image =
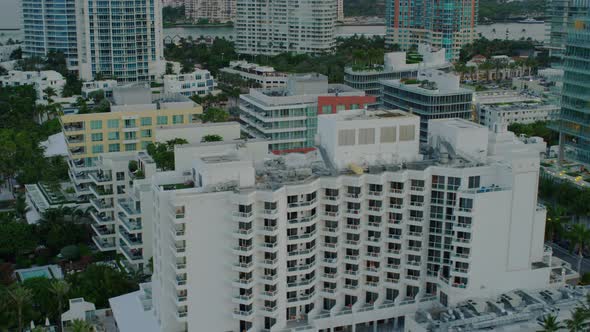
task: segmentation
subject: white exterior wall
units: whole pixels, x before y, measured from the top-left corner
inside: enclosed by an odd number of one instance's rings
[[[286,52],[317,54],[331,52],[335,45],[335,24],[337,16],[336,0],[324,0],[315,2],[278,0],[261,4],[252,0],[236,0],[236,18],[235,22],[236,38],[236,51],[241,54],[257,54],[274,55]]]
[[[186,96],[214,94],[218,91],[214,89],[218,86],[213,77],[208,70],[197,70],[191,73],[174,75],[164,75],[164,93],[177,93]]]
[[[8,74],[0,77],[0,86],[14,86],[31,85],[36,89],[38,99],[48,99],[44,91],[44,90],[50,87],[55,90],[57,97],[61,96],[66,81],[61,74],[55,71],[19,71],[11,70]]]
[[[185,153],[202,157],[191,166],[182,165],[178,172],[194,168],[210,189],[214,182],[225,183],[240,171],[241,189],[204,193],[202,188],[163,192],[156,188],[156,244],[154,284],[162,290],[154,293],[157,314],[165,331],[196,330],[240,331],[250,327],[257,332],[265,328],[264,317],[277,319],[271,331],[278,331],[297,324],[302,332],[401,317],[427,305],[444,292],[450,306],[468,298],[490,298],[517,288],[534,289],[548,286],[550,269],[546,267],[532,267],[533,263],[545,262],[549,257],[543,250],[544,211],[536,206],[539,155],[506,133],[493,134],[482,143],[481,126],[473,125],[474,147],[460,150],[477,151],[487,147],[489,162],[482,166],[454,165],[434,165],[423,170],[409,169],[371,174],[327,176],[281,186],[273,190],[255,189],[251,180],[255,173],[246,157],[240,163],[226,156],[240,149],[229,144],[220,144],[216,149],[219,161],[213,159],[215,144],[189,148]],[[452,120],[433,121],[432,131],[461,146],[465,137],[445,132],[456,125]],[[177,238],[187,246],[186,253],[177,253],[169,244],[171,227],[186,226],[186,237]],[[175,303],[174,297],[185,289],[164,281],[186,273],[188,299]],[[156,177],[161,184],[182,178],[178,173],[165,173]],[[170,206],[185,206],[186,212],[182,218],[170,217]],[[168,263],[186,257],[186,269],[177,270]],[[431,251],[439,251],[440,257],[449,252],[448,262],[430,258]],[[347,295],[358,297],[350,314],[346,302]],[[346,194],[349,186],[361,188],[360,196]],[[360,274],[352,275],[346,269],[346,264],[357,267]],[[461,199],[472,199],[472,208],[461,207]],[[446,177],[442,185],[433,183],[434,175]],[[456,189],[449,185],[449,178],[461,179]],[[370,304],[365,301],[368,293],[376,294],[376,300]],[[469,177],[479,177],[479,183],[469,188]],[[395,299],[387,297],[387,289],[400,292]],[[183,309],[186,302],[186,317],[176,318],[176,312]],[[444,203],[435,199],[434,192],[443,192]],[[335,301],[332,307],[324,309],[324,299]],[[327,196],[326,189],[338,190],[337,196]],[[395,190],[391,182],[403,183],[403,189]],[[433,219],[442,225],[440,233],[432,225]],[[463,271],[453,268],[460,263],[469,264]],[[440,216],[432,215],[437,205],[443,209]],[[441,238],[440,247],[430,240],[432,236]],[[463,257],[457,256],[459,248],[470,251]],[[349,220],[358,220],[360,227],[350,227]],[[424,187],[416,187],[412,180],[424,181]],[[361,203],[358,211],[349,209],[353,203]],[[460,218],[471,218],[469,224],[459,224]],[[265,220],[276,220],[276,227],[265,224]],[[338,206],[338,212],[329,212],[327,206]],[[276,291],[266,292],[264,285],[274,286]],[[330,131],[322,121],[319,132]],[[395,199],[404,199],[400,206],[390,203]],[[379,222],[368,223],[369,216],[374,216]],[[238,265],[241,256],[249,264]],[[414,296],[405,296],[412,289],[417,290]],[[361,129],[366,123],[360,119],[357,124]],[[375,202],[382,202],[379,208],[371,208]],[[265,202],[276,204],[276,208],[266,206]],[[382,185],[380,191],[369,185]],[[334,274],[325,272],[334,267]],[[439,273],[430,269],[440,267]],[[334,291],[325,290],[328,284]]]
[[[418,159],[419,139],[419,117],[415,116],[402,116],[398,119],[393,127],[395,128],[395,142],[391,143],[384,143],[380,142],[381,132],[382,128],[388,128],[392,127],[392,123],[376,117],[351,121],[348,117],[361,116],[366,111],[348,111],[345,115],[339,114],[322,115],[318,117],[318,126],[323,129],[318,132],[320,144],[325,147],[331,160],[336,162],[335,166],[339,169],[348,167],[350,163],[360,163],[360,165],[381,163],[382,164],[392,164],[408,161],[414,161]],[[355,144],[351,145],[340,145],[338,141],[339,134],[341,130],[355,130]],[[368,129],[371,128],[375,129],[374,144],[360,144],[360,129]],[[407,141],[400,141],[400,128],[403,126],[413,126],[414,132],[414,139]]]
[[[163,142],[181,137],[187,140],[189,144],[194,143],[200,143],[205,135],[220,135],[224,141],[232,141],[240,138],[240,124],[237,122],[225,122],[223,123],[207,123],[196,125],[191,125],[188,127],[168,127],[158,128],[155,132],[155,141],[159,142]]]

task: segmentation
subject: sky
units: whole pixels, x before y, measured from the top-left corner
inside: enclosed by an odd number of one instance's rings
[[[19,24],[18,19],[20,14],[18,8],[19,0],[0,0],[0,29],[14,28],[18,28]]]

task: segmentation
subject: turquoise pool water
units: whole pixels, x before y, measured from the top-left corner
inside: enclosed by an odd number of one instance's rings
[[[42,268],[19,272],[20,277],[21,281],[22,281],[33,278],[44,277],[49,279],[53,277],[51,273],[48,268],[44,267],[42,267]]]

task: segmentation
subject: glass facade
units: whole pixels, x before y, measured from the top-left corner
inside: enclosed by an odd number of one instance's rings
[[[77,43],[76,20],[76,0],[21,0],[24,37],[24,53],[29,56],[44,56],[50,51],[56,51],[63,52],[68,60],[68,66],[77,66]]]
[[[560,158],[590,165],[590,10],[587,9],[584,16],[573,19],[568,30],[566,45],[563,64],[564,70],[564,79],[561,104],[562,108],[558,121],[555,122],[553,127],[560,131]]]

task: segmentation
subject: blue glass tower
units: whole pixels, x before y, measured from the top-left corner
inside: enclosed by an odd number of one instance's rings
[[[23,20],[24,40],[24,53],[28,56],[43,56],[50,51],[58,51],[63,52],[68,60],[70,68],[77,66],[77,42],[76,19],[76,0],[21,0]]]
[[[565,159],[581,163],[590,166],[590,10],[587,9],[585,15],[574,19],[571,23],[568,30],[563,64],[564,70],[564,80],[561,103],[562,107],[559,118],[553,127],[560,131],[560,159]]]

